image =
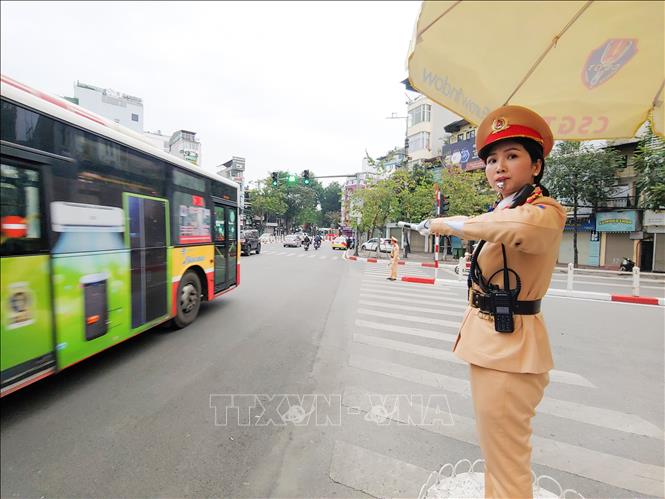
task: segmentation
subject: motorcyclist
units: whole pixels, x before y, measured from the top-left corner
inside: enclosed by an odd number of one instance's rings
[[[306,248],[309,246],[311,241],[308,235],[306,233],[303,240],[303,244],[305,247]]]
[[[314,246],[317,250],[319,246],[320,248],[320,246],[322,239],[320,235],[318,234],[317,233],[314,237]]]

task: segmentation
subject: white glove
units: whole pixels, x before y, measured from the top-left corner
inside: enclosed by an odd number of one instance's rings
[[[418,231],[421,235],[425,236],[429,236],[430,232],[429,228],[431,223],[431,219],[426,219],[418,224],[403,222],[402,221],[398,222],[398,226],[409,229]]]
[[[431,219],[427,219],[412,227],[413,229],[418,231],[421,235],[426,237],[430,235],[430,229]]]

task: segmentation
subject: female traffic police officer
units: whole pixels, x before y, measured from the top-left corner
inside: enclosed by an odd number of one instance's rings
[[[485,461],[485,496],[506,498],[532,497],[531,469],[530,422],[543,395],[553,363],[546,327],[540,311],[540,301],[548,289],[557,257],[566,217],[565,212],[540,183],[545,165],[544,160],[553,147],[552,133],[544,119],[529,109],[517,106],[504,106],[490,113],[479,126],[476,137],[478,156],[486,163],[486,175],[490,185],[499,193],[499,201],[491,212],[471,218],[461,217],[440,218],[421,223],[418,227],[423,233],[454,235],[467,240],[481,240],[472,259],[469,296],[470,301],[453,349],[456,355],[470,363],[470,379],[480,445]]]
[[[399,259],[399,248],[397,240],[395,237],[391,237],[391,246],[392,246],[390,255],[391,261],[389,265],[390,271],[390,277],[386,278],[389,280],[394,281],[397,279],[397,271]]]

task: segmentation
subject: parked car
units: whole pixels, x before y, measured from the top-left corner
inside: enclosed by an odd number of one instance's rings
[[[259,254],[261,250],[261,243],[259,239],[259,235],[257,230],[251,229],[241,230],[240,237],[241,251],[243,255],[249,256],[253,250],[257,254]]]
[[[303,244],[299,236],[295,234],[291,234],[286,236],[285,235],[283,246],[286,247],[299,247]]]
[[[339,236],[333,240],[332,244],[332,248],[333,250],[337,249],[346,250],[347,248],[347,240],[345,236]]]
[[[372,238],[367,241],[361,245],[361,250],[370,251],[377,251],[377,245],[379,245],[379,252],[390,253],[392,249],[392,247],[389,239],[381,238]]]

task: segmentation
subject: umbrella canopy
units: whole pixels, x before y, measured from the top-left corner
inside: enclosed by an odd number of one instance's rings
[[[584,140],[632,137],[647,119],[651,120],[654,131],[662,136],[664,132],[664,114],[663,97],[665,53],[664,38],[665,2],[659,1],[532,1],[528,2],[440,1],[423,3],[411,44],[408,62],[409,80],[414,89],[474,124],[478,124],[490,111],[506,104],[520,105],[533,109],[547,120],[557,140]]]

